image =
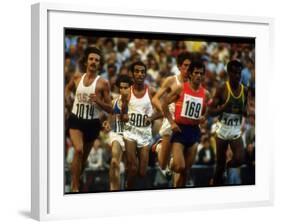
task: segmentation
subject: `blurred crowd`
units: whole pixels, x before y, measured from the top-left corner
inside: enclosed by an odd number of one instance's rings
[[[244,119],[243,124],[243,137],[245,152],[245,164],[254,168],[255,162],[255,45],[247,43],[222,42],[204,41],[182,41],[147,39],[134,39],[128,38],[83,36],[65,35],[65,59],[64,72],[65,84],[76,73],[84,73],[83,66],[79,63],[82,57],[85,49],[90,46],[95,46],[102,50],[104,58],[100,71],[100,75],[109,81],[111,89],[112,99],[118,93],[118,89],[115,84],[118,75],[129,75],[129,66],[134,62],[140,60],[144,62],[147,66],[147,74],[146,83],[156,91],[166,77],[179,73],[176,61],[177,55],[182,52],[188,52],[193,53],[195,59],[200,59],[205,63],[206,69],[205,79],[203,84],[210,92],[213,95],[217,86],[227,79],[226,72],[226,65],[230,60],[237,59],[245,66],[242,72],[241,83],[248,87],[250,92],[249,105],[249,116]],[[217,119],[210,117],[205,123],[201,125],[202,137],[198,149],[196,163],[202,165],[214,165],[216,150],[214,135]],[[106,169],[110,160],[110,150],[107,143],[107,136],[102,133],[100,137],[94,145],[91,153],[89,157],[89,167],[96,169]],[[66,161],[71,163],[72,145],[68,137],[67,124],[66,122]],[[153,134],[156,139],[161,123],[161,119],[154,124]],[[71,105],[65,105],[65,119],[70,114]],[[231,150],[229,150],[228,157],[231,158]]]

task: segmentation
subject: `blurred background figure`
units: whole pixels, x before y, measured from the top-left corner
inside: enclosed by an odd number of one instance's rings
[[[202,147],[198,153],[198,157],[197,164],[202,165],[214,165],[215,163],[215,155],[214,150],[211,146],[210,141],[210,139],[208,135],[204,135],[206,136],[202,136],[201,141]]]
[[[88,168],[89,168],[94,171],[98,170],[102,170],[109,167],[108,166],[105,162],[104,159],[104,150],[101,146],[101,141],[98,137],[98,139],[96,139],[90,152],[88,158]]]

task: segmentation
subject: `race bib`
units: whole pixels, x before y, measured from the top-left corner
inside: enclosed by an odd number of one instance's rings
[[[185,94],[184,97],[181,113],[181,117],[185,117],[186,118],[198,120],[202,114],[203,104],[203,98],[193,96]]]
[[[222,123],[228,126],[237,126],[241,125],[241,115],[237,114],[226,113],[224,112],[221,119],[221,123]]]
[[[144,114],[146,115],[135,113],[131,113],[130,116],[130,121],[129,119],[130,125],[137,127],[143,127],[147,126],[146,123],[146,121],[148,117],[148,115]]]

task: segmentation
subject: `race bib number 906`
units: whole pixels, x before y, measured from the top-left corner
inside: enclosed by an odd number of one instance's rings
[[[185,94],[184,97],[181,113],[181,117],[183,117],[191,119],[195,119],[197,120],[201,116],[203,107],[203,98],[197,97],[196,97],[189,95]]]
[[[148,117],[148,115],[139,114],[135,113],[131,113],[130,116],[130,124],[137,127],[143,127],[147,126],[146,123],[146,121]]]

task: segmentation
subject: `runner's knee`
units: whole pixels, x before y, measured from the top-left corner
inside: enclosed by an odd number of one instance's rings
[[[141,169],[139,173],[140,177],[144,177],[146,174],[146,168],[142,168],[144,169]]]
[[[75,150],[75,153],[78,154],[82,154],[83,152],[83,144],[78,144],[74,146]]]
[[[167,164],[164,163],[166,162],[159,160],[159,165],[162,170],[164,170],[165,169]]]
[[[185,167],[184,164],[173,164],[173,171],[177,173],[181,173],[185,171]]]
[[[119,169],[120,165],[119,166],[119,162],[116,158],[112,158],[111,163],[111,167],[114,169]]]
[[[137,166],[135,164],[129,163],[127,164],[128,168],[128,175],[131,176],[136,176],[137,172]]]

